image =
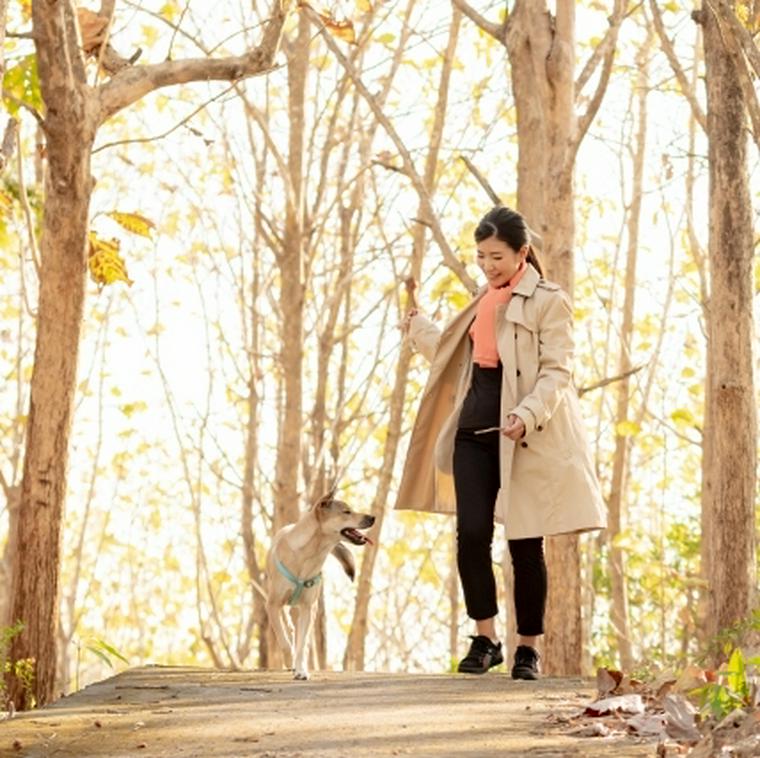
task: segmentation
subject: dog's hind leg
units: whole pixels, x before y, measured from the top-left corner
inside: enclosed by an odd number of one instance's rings
[[[285,667],[289,669],[293,667],[293,649],[292,638],[289,627],[286,623],[284,616],[284,610],[282,606],[267,603],[267,609],[268,617],[284,659]]]
[[[296,607],[295,645],[294,674],[294,678],[300,680],[305,680],[309,679],[308,661],[310,633],[312,628],[316,603],[305,603]]]

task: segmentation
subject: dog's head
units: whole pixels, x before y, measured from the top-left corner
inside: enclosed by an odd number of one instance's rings
[[[344,539],[356,545],[371,543],[371,539],[357,530],[367,529],[375,523],[375,517],[367,514],[355,513],[345,502],[335,499],[333,491],[323,496],[314,506],[313,509],[321,530],[325,533],[339,535]]]

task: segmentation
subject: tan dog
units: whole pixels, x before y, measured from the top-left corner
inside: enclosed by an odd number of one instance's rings
[[[363,545],[372,541],[357,530],[372,527],[375,519],[372,515],[354,513],[346,503],[335,499],[332,491],[323,497],[294,523],[284,527],[275,534],[267,558],[267,608],[269,620],[288,667],[293,664],[295,680],[309,679],[308,663],[309,639],[321,586],[321,571],[328,554],[333,553],[338,559],[349,577],[353,580],[355,575],[355,564],[351,553],[341,542],[347,540],[356,545]],[[293,642],[285,611],[286,604],[292,606],[296,611],[295,638]]]

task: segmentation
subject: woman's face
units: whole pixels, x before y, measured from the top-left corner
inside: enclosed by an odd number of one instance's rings
[[[478,243],[477,248],[477,263],[485,275],[491,287],[500,287],[505,285],[517,271],[520,265],[527,255],[527,245],[517,251],[501,240],[493,236]]]

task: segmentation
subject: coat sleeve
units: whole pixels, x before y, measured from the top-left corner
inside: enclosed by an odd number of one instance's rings
[[[409,336],[413,345],[428,361],[432,363],[435,356],[440,339],[441,331],[434,323],[424,316],[418,313],[411,319],[409,331]]]
[[[538,340],[538,374],[533,390],[525,396],[512,412],[524,422],[527,434],[546,423],[559,405],[565,391],[571,385],[574,348],[573,337],[572,310],[570,299],[564,291],[559,289],[552,291],[548,291],[549,297],[539,317]]]

